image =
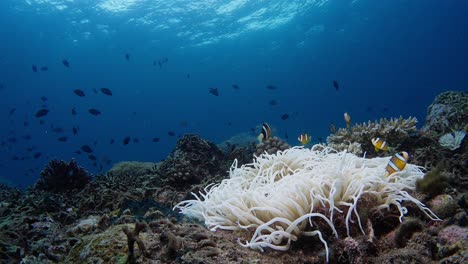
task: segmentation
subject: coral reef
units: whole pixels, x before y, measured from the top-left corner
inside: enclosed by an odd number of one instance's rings
[[[425,125],[422,129],[425,133],[429,133],[434,137],[438,137],[453,130],[461,130],[468,131],[467,123],[468,117],[468,93],[460,91],[448,91],[438,95],[432,104],[428,107]]]
[[[329,145],[315,145],[310,149],[291,147],[276,137],[257,146],[252,133],[238,135],[217,146],[195,135],[186,135],[180,139],[171,155],[162,162],[120,162],[105,174],[91,178],[79,177],[71,179],[60,176],[84,175],[75,162],[52,161],[44,170],[36,185],[24,192],[0,184],[0,263],[247,263],[323,263],[327,258],[332,263],[466,263],[468,259],[468,213],[468,144],[461,142],[460,147],[451,150],[440,145],[439,137],[453,130],[467,131],[467,93],[450,92],[439,95],[429,108],[426,127],[418,133],[415,118],[384,119],[355,125],[347,129],[341,129],[329,137]],[[407,151],[410,155],[410,162],[402,172],[386,177],[384,168],[394,151]],[[370,139],[381,136],[390,144],[389,151],[376,153]],[[187,216],[194,216],[205,223],[171,210],[176,204]],[[205,226],[218,230],[212,233]],[[190,193],[200,194],[194,199]],[[263,249],[263,253],[250,248]]]
[[[398,151],[401,144],[417,131],[416,124],[418,119],[411,117],[405,119],[401,116],[398,118],[387,119],[383,118],[377,121],[359,124],[355,124],[348,129],[346,128],[341,128],[334,133],[327,137],[327,145],[339,151],[346,150],[351,153],[358,155],[362,155],[365,152],[372,157],[374,152],[374,147],[371,142],[371,138],[382,138],[392,147],[394,151]]]
[[[202,221],[213,231],[218,229],[233,230],[254,230],[252,237],[242,246],[262,250],[266,247],[278,250],[288,250],[292,241],[297,241],[299,236],[317,236],[325,246],[328,260],[328,246],[322,234],[325,229],[336,237],[345,230],[347,237],[359,230],[364,233],[357,207],[359,202],[361,206],[387,208],[394,205],[399,212],[401,221],[407,210],[402,204],[403,200],[414,203],[432,220],[440,219],[419,201],[408,194],[405,190],[415,188],[416,179],[422,178],[423,174],[417,166],[408,164],[404,170],[387,177],[384,169],[390,158],[379,158],[369,159],[361,158],[349,153],[336,151],[318,144],[309,149],[294,147],[271,155],[264,154],[256,158],[254,163],[237,167],[236,161],[231,168],[229,179],[224,180],[218,185],[208,185],[200,196],[195,196],[196,200],[185,201],[174,207],[184,214]],[[363,196],[370,196],[376,199],[360,200]],[[315,221],[317,228],[310,230]],[[352,228],[351,223],[357,223],[357,227]]]
[[[182,137],[178,142],[176,148],[172,152],[167,159],[162,162],[158,171],[162,179],[172,186],[178,189],[182,189],[194,184],[199,184],[206,178],[213,176],[221,178],[228,167],[222,168],[221,164],[223,164],[224,156],[221,150],[214,144],[203,139],[197,135],[187,134]]]
[[[39,190],[55,193],[61,193],[75,190],[80,190],[84,188],[91,180],[91,176],[83,168],[79,167],[76,161],[72,160],[68,163],[64,161],[55,160],[51,160],[46,166],[40,174],[41,176],[34,186],[34,189]]]
[[[291,148],[291,146],[277,137],[272,137],[260,143],[256,146],[256,150],[255,155],[259,156],[265,153],[270,154],[274,154],[278,152],[279,151],[284,151],[287,149]]]

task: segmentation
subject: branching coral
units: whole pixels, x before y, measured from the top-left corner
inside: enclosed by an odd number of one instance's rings
[[[360,156],[363,151],[370,151],[374,149],[374,147],[371,142],[371,138],[383,138],[391,146],[396,147],[413,133],[417,131],[416,125],[417,119],[413,117],[410,117],[406,119],[400,116],[399,118],[391,118],[390,120],[383,118],[377,121],[358,124],[353,125],[350,129],[341,128],[336,132],[328,137],[327,138],[327,142],[329,146],[339,151],[346,150]]]
[[[439,219],[426,206],[406,192],[414,189],[416,180],[424,176],[418,166],[408,164],[404,170],[386,177],[385,169],[390,157],[368,159],[358,157],[350,153],[336,151],[322,145],[316,145],[309,149],[295,147],[272,154],[262,154],[253,163],[237,167],[237,161],[230,168],[230,178],[223,180],[219,185],[208,185],[205,189],[205,193],[195,194],[196,199],[182,202],[175,207],[184,214],[202,220],[213,231],[218,229],[231,230],[245,230],[254,231],[251,239],[241,245],[251,248],[261,250],[266,247],[278,250],[288,250],[291,242],[297,240],[299,236],[318,236],[325,246],[328,258],[328,246],[321,233],[326,229],[338,237],[338,220],[345,227],[347,236],[351,235],[351,224],[357,224],[362,233],[364,233],[357,207],[362,200],[363,196],[373,196],[379,208],[389,208],[393,204],[400,213],[400,222],[408,210],[401,203],[407,201],[414,203],[431,219]]]

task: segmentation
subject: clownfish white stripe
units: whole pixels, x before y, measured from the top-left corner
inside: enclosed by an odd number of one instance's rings
[[[391,160],[388,165],[389,166],[394,170],[396,171],[400,171],[400,170]]]
[[[397,154],[396,152],[395,157],[404,162],[406,162],[406,159],[403,157],[398,153]]]

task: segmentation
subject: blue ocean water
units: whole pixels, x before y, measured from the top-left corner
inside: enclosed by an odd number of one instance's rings
[[[423,126],[427,107],[439,92],[450,90],[466,90],[468,58],[468,1],[412,0],[358,0],[260,1],[238,0],[227,1],[189,0],[1,0],[0,5],[0,76],[1,124],[0,181],[23,187],[33,183],[46,163],[53,158],[68,160],[74,158],[92,173],[104,172],[117,162],[125,160],[158,161],[165,158],[175,146],[178,137],[186,133],[200,134],[203,138],[219,143],[240,133],[259,134],[250,130],[267,121],[281,138],[288,134],[290,144],[297,144],[296,137],[303,132],[308,132],[315,143],[329,135],[329,125],[344,126],[343,113],[349,112],[353,122],[362,122],[383,117],[416,116]],[[74,153],[83,145],[90,145],[97,160],[93,162],[86,155]],[[49,109],[48,114],[40,119],[34,116],[41,108]],[[114,94],[108,97],[99,90],[105,86]],[[93,107],[102,113],[96,117],[87,111]],[[75,89],[82,89],[86,96],[80,97],[73,93]],[[209,93],[209,88],[218,88],[219,97]],[[122,145],[124,137],[132,137],[129,145]],[[79,128],[77,135],[73,135],[72,127]],[[339,90],[333,86],[334,79],[339,83]],[[67,60],[71,67],[65,67],[62,60]],[[32,69],[33,64],[39,68],[36,73]],[[281,118],[285,113],[290,117],[285,120]],[[266,89],[271,84],[277,89]],[[72,116],[73,107],[78,114]],[[64,143],[59,137],[67,137]]]

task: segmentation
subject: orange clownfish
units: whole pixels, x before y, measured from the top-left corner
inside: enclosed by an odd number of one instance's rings
[[[311,137],[308,134],[305,133],[301,134],[298,138],[298,140],[303,146],[307,144],[311,141]]]
[[[259,142],[262,142],[269,139],[271,135],[271,130],[270,126],[266,123],[263,123],[262,128],[262,132],[258,135],[257,139],[258,137]]]
[[[405,167],[407,163],[408,157],[408,153],[403,151],[404,152],[395,153],[391,158],[388,164],[385,169],[387,170],[389,176],[396,172],[398,172],[402,171]]]
[[[388,149],[388,145],[386,141],[381,138],[372,138],[371,141],[374,147],[376,152],[380,151],[378,150],[387,151]]]

